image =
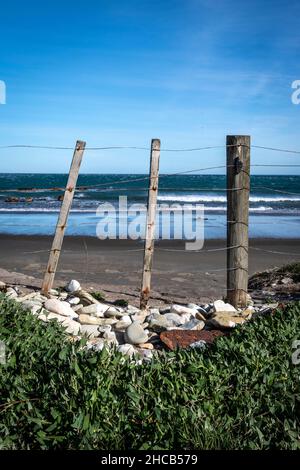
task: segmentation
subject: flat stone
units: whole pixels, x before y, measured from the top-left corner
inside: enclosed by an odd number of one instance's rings
[[[126,308],[126,312],[129,314],[134,314],[140,312],[140,309],[134,306],[130,305],[129,304]]]
[[[205,322],[208,315],[207,316],[207,313],[205,317],[201,312],[198,311],[195,316],[196,319],[200,320]]]
[[[151,343],[140,343],[138,346],[139,348],[144,349],[153,350],[154,348],[153,344]]]
[[[119,321],[117,319],[113,318],[98,318],[99,322],[99,325],[102,326],[110,326],[115,324]]]
[[[57,290],[52,288],[52,289],[49,290],[49,294],[51,295],[58,296],[59,295],[59,291],[57,291]]]
[[[150,329],[151,329],[156,332],[159,333],[166,330],[168,328],[176,326],[174,322],[166,318],[166,315],[160,315],[158,318],[158,316],[150,321],[149,325]]]
[[[112,318],[110,317],[122,318],[124,315],[123,311],[121,311],[115,307],[109,306],[107,310],[105,312],[105,317]]]
[[[68,284],[65,289],[69,292],[74,293],[72,292],[77,292],[82,289],[80,283],[76,280],[71,280]]]
[[[194,303],[190,303],[186,306],[189,308],[194,310],[198,310],[200,307],[200,306]]]
[[[195,308],[191,308],[177,304],[172,304],[171,309],[171,313],[176,313],[180,315],[185,314],[189,314],[195,316],[198,310]]]
[[[153,313],[160,314],[160,310],[157,308],[150,308],[150,314],[155,314]]]
[[[131,319],[128,315],[124,315],[123,318],[116,323],[114,325],[114,329],[119,330],[124,330],[132,323]]]
[[[144,330],[139,322],[135,321],[130,325],[127,328],[125,332],[125,341],[130,344],[136,344],[143,343],[147,342],[148,338],[147,334],[145,334]]]
[[[46,322],[54,319],[58,321],[58,322],[62,324],[62,326],[66,328],[66,332],[73,335],[78,335],[81,329],[81,325],[77,322],[68,317],[54,313],[51,312],[46,316],[47,318]]]
[[[81,314],[86,314],[93,315],[93,316],[101,318],[104,317],[105,312],[109,309],[109,306],[105,304],[97,303],[98,304],[93,304],[83,307],[78,311],[80,315]]]
[[[239,314],[234,315],[230,312],[222,312],[218,313],[215,313],[211,319],[209,320],[209,324],[217,328],[233,328],[237,325],[239,324],[243,324],[246,320],[247,319],[242,316],[238,315]]]
[[[97,325],[83,324],[81,326],[81,334],[83,334],[89,337],[90,338],[95,338],[99,336],[100,334],[99,330],[98,332],[98,327]]]
[[[213,303],[214,311],[215,313],[224,312],[236,312],[236,310],[231,304],[227,303],[226,303],[222,300],[218,300]]]
[[[73,311],[68,302],[57,300],[59,299],[49,299],[45,302],[44,306],[48,311],[61,315],[72,318],[78,318],[78,314],[77,313]]]
[[[205,323],[204,321],[193,318],[188,322],[183,324],[180,328],[186,330],[201,330],[205,327]]]
[[[80,314],[79,317],[79,321],[81,324],[92,325],[100,325],[102,320],[102,319],[90,315],[84,314]]]
[[[127,344],[120,345],[117,347],[117,351],[123,354],[131,357],[132,356],[137,352],[132,344],[125,343]]]
[[[200,331],[182,330],[177,329],[170,331],[163,332],[159,335],[161,340],[169,349],[174,350],[178,348],[186,348],[190,346],[190,345],[199,341],[203,341],[208,344],[212,344],[216,338],[224,335],[224,333],[218,330],[210,331],[204,330]]]
[[[185,318],[182,318],[182,316],[178,314],[174,313],[167,313],[163,315],[163,317],[174,324],[174,326],[179,326],[185,323]]]
[[[40,310],[42,307],[42,303],[37,301],[31,300],[26,300],[20,304],[21,307],[25,309],[30,309],[30,310],[34,307],[38,307]]]

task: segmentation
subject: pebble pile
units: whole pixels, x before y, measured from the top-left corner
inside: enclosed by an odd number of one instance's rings
[[[52,289],[46,297],[39,290],[24,294],[21,286],[7,286],[0,280],[0,290],[4,291],[6,296],[21,304],[24,309],[29,310],[43,322],[57,321],[64,327],[67,334],[71,335],[73,340],[87,338],[86,348],[96,351],[100,351],[104,348],[114,347],[121,353],[128,356],[134,356],[139,361],[150,361],[154,354],[166,348],[171,349],[178,347],[202,348],[211,343],[215,338],[248,321],[256,315],[267,313],[276,308],[277,304],[254,306],[249,295],[248,302],[248,307],[242,310],[237,310],[231,305],[220,299],[205,305],[199,305],[191,303],[186,305],[173,304],[159,308],[151,308],[143,311],[131,305],[123,307],[98,301],[93,295],[82,289],[79,282],[72,279],[63,290]]]

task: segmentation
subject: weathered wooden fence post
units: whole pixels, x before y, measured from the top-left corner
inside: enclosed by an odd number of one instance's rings
[[[144,255],[143,270],[141,291],[140,300],[140,306],[141,310],[146,309],[150,295],[152,262],[154,250],[155,228],[156,211],[158,187],[159,168],[160,148],[160,139],[153,139],[151,143],[150,169],[149,180],[148,203],[147,212],[146,229],[145,240]]]
[[[250,176],[250,136],[227,136],[226,142],[227,146],[227,299],[234,307],[245,307],[247,303],[248,277],[248,230],[249,208]]]
[[[55,234],[50,252],[48,263],[42,286],[42,292],[47,294],[51,288],[52,288],[58,263],[68,218],[69,213],[72,203],[81,163],[86,143],[82,141],[77,141],[76,144],[70,169],[69,176],[63,199],[57,224]]]

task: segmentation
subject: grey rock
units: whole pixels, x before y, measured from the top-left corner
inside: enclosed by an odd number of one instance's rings
[[[104,317],[105,312],[109,309],[109,306],[105,304],[97,303],[99,304],[92,304],[81,308],[78,312],[80,314],[86,314],[101,318]]]
[[[119,330],[124,330],[132,323],[131,319],[129,315],[124,315],[123,318],[116,323],[114,325],[114,329]]]
[[[182,325],[180,328],[186,330],[201,330],[205,327],[205,323],[204,321],[193,318],[188,322]]]
[[[172,312],[171,311],[171,306],[163,306],[165,307],[161,307],[159,310],[160,314],[164,314]]]
[[[167,319],[166,317],[167,313],[166,315],[161,315],[151,320],[149,325],[151,330],[152,329],[155,332],[159,333],[166,330],[167,328],[176,326],[174,325],[176,324],[172,321]],[[144,341],[142,342],[147,342],[145,341]]]
[[[82,289],[81,288],[80,283],[76,280],[71,280],[67,286],[66,286],[65,290],[71,293],[76,292],[77,292]]]
[[[171,311],[172,313],[176,313],[180,315],[184,314],[188,314],[194,316],[195,316],[198,310],[196,309],[198,308],[191,308],[177,304],[173,304],[171,307]]]
[[[197,341],[191,344],[190,345],[189,347],[193,349],[197,349],[204,350],[206,348],[207,344],[205,341],[201,340]]]
[[[144,330],[139,322],[135,321],[133,323],[126,328],[125,335],[125,341],[130,344],[134,344],[145,343],[147,342],[148,338],[147,334],[145,334]]]
[[[67,301],[70,305],[75,306],[79,304],[80,302],[80,298],[78,297],[71,297],[67,299]]]
[[[97,325],[83,324],[81,326],[81,334],[88,336],[90,338],[94,338],[99,336],[100,334],[99,330],[98,332],[98,327]]]
[[[174,324],[174,326],[179,326],[183,324],[184,324],[184,318],[183,318],[179,315],[175,313],[168,313],[164,315],[164,319],[165,317],[166,319]]]

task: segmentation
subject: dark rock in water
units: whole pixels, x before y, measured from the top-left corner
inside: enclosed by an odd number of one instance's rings
[[[63,195],[59,195],[57,199],[59,201],[63,201],[64,196]]]
[[[174,350],[178,348],[187,348],[192,344],[201,341],[203,341],[208,344],[212,344],[216,338],[224,335],[225,333],[219,330],[210,331],[204,330],[200,331],[194,330],[177,330],[165,331],[160,334],[160,339],[169,349]]]
[[[12,203],[16,203],[20,201],[21,200],[17,197],[9,197],[5,199],[5,202]]]
[[[25,199],[26,204],[27,203],[29,203],[33,202],[33,198],[31,197],[29,197]]]

